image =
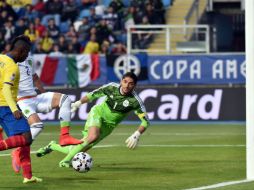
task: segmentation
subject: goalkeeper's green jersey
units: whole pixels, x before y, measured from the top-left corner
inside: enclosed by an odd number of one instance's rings
[[[141,122],[141,126],[148,127],[149,123],[147,116],[145,107],[142,101],[135,91],[134,91],[129,95],[122,95],[120,92],[120,85],[116,83],[110,83],[108,84],[103,86],[87,94],[87,98],[91,101],[100,97],[106,96],[105,100],[99,105],[96,105],[103,111],[99,112],[101,113],[101,117],[105,120],[105,122],[109,124],[116,125],[122,121],[130,111],[134,111],[136,115],[140,118]]]

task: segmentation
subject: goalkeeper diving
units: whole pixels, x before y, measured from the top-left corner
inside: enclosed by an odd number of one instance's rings
[[[106,96],[106,99],[100,104],[93,106],[91,110],[88,115],[86,123],[82,132],[83,134],[82,143],[77,145],[64,146],[58,145],[55,141],[51,141],[48,145],[44,147],[39,149],[36,154],[39,158],[53,151],[58,151],[68,155],[64,159],[59,162],[60,167],[71,167],[71,161],[75,154],[82,151],[85,152],[87,151],[103,139],[108,136],[127,115],[130,111],[134,111],[136,115],[140,118],[141,122],[138,128],[125,142],[128,148],[133,149],[137,146],[139,139],[142,133],[146,130],[149,125],[149,122],[143,102],[134,90],[137,84],[137,77],[133,72],[128,72],[123,75],[120,84],[114,83],[110,83],[99,88],[87,94],[79,100],[72,104],[72,112],[75,112],[82,104],[90,102],[96,99],[101,97]]]

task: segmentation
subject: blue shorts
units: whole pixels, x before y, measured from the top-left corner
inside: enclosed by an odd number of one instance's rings
[[[5,106],[1,106],[0,109],[0,124],[4,130],[7,136],[12,136],[24,133],[30,131],[30,127],[27,121],[24,117],[21,117],[21,118],[17,120],[14,116],[12,112],[9,107]]]

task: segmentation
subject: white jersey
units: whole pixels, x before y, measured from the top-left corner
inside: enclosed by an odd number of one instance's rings
[[[32,96],[37,95],[34,85],[33,80],[33,76],[35,73],[33,66],[33,61],[31,56],[28,56],[28,57],[24,62],[18,63],[19,68],[20,72],[19,90],[18,94],[18,98],[26,96]]]

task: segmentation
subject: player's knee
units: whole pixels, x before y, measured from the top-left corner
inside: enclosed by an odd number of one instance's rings
[[[87,141],[90,143],[88,144],[93,143],[98,139],[99,135],[97,134],[90,134],[88,137]]]
[[[25,145],[27,146],[31,145],[33,140],[32,139],[31,133],[29,132],[24,133],[23,135],[25,139]]]
[[[70,107],[71,103],[71,100],[68,95],[64,94],[62,94],[59,104],[59,107]]]
[[[59,107],[60,107],[59,114],[59,119],[65,121],[70,121],[71,117],[71,99],[66,95],[62,95],[61,102],[60,100]]]
[[[43,123],[39,122],[40,123],[35,123],[31,125],[30,126],[31,133],[33,141],[39,134],[40,134],[44,127]]]

